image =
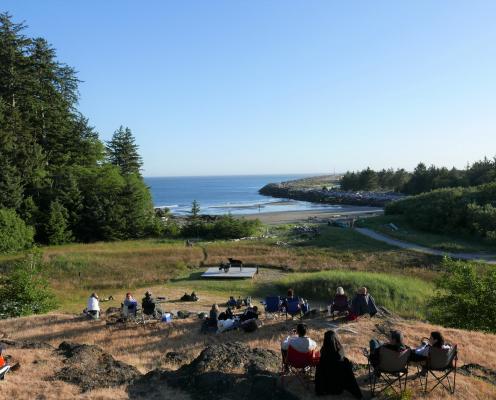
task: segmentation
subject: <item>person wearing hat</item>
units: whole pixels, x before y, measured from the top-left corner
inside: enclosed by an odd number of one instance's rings
[[[152,295],[153,294],[149,291],[145,292],[145,296],[142,300],[142,309],[144,314],[147,315],[152,316],[155,318],[160,318],[163,312],[162,311],[158,306],[157,308],[156,302]]]
[[[92,293],[88,300],[87,305],[86,312],[89,317],[93,319],[99,319],[100,313],[99,298],[97,294],[96,293]]]

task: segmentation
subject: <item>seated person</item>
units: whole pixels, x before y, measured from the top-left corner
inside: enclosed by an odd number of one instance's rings
[[[219,308],[217,304],[213,304],[210,310],[209,315],[210,316],[206,317],[202,324],[201,328],[201,332],[205,333],[210,332],[216,332],[217,330],[218,323],[219,319]]]
[[[157,308],[156,302],[152,295],[153,294],[149,291],[145,292],[145,296],[142,300],[142,306],[143,314],[154,317],[155,318],[160,318],[163,312],[158,306]]]
[[[227,306],[233,308],[237,306],[237,303],[234,297],[235,296],[230,296],[229,300],[227,302]]]
[[[97,294],[96,293],[92,293],[90,297],[88,299],[87,305],[86,312],[89,317],[93,319],[99,319],[100,313],[99,298]]]
[[[1,369],[7,365],[6,361],[3,356],[2,353],[3,355],[3,346],[0,345],[0,369]]]
[[[288,336],[281,344],[281,351],[284,359],[286,358],[289,347],[291,347],[295,350],[301,353],[306,353],[313,352],[317,347],[316,342],[307,336],[307,328],[306,324],[299,323],[294,331],[292,336]]]
[[[218,320],[221,320],[234,319],[234,315],[231,308],[229,307],[225,310],[227,311],[221,312],[218,316]]]
[[[415,349],[412,353],[411,359],[414,361],[423,361],[427,359],[429,355],[432,348],[437,348],[442,349],[447,351],[451,349],[451,346],[448,344],[446,344],[443,336],[439,331],[432,331],[428,341],[423,341],[421,346]]]
[[[136,299],[132,296],[132,294],[128,292],[123,302],[123,312],[126,317],[129,313],[136,315],[137,305],[138,304]]]
[[[194,291],[190,294],[185,293],[180,299],[182,301],[198,301],[199,299],[195,292]]]
[[[367,291],[367,287],[361,287],[358,291],[352,301],[351,310],[355,317],[361,316],[368,313],[371,317],[377,314],[377,308],[375,302],[373,298]]]
[[[315,378],[315,391],[316,395],[336,395],[340,394],[345,390],[352,394],[356,399],[362,399],[363,397],[354,375],[352,365],[345,355],[344,350],[337,336],[333,330],[325,332],[323,345],[320,351],[320,359],[316,369]]]
[[[372,365],[377,365],[379,362],[379,352],[380,348],[386,348],[397,352],[401,352],[409,348],[404,344],[402,332],[393,329],[390,333],[390,338],[389,342],[384,344],[376,339],[372,339],[370,342],[370,360]]]
[[[296,299],[295,295],[294,297],[294,293],[293,289],[289,288],[287,292],[287,296],[282,300],[282,306],[286,308],[287,308],[288,301],[289,302]]]
[[[241,323],[253,319],[258,319],[258,308],[257,306],[253,306],[246,309],[239,319]]]
[[[348,298],[345,293],[344,289],[342,287],[338,287],[336,291],[336,295],[335,295],[333,300],[330,302],[330,306],[328,307],[330,315],[331,314],[335,312],[340,313],[344,313],[349,311],[349,307]]]
[[[191,301],[194,301],[195,302],[199,300],[199,298],[194,291],[193,291],[190,296],[191,297]]]

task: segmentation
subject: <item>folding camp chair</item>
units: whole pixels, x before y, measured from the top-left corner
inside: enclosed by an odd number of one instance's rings
[[[281,309],[280,300],[279,296],[267,296],[265,300],[265,312],[266,316],[269,315],[273,315],[273,316],[280,313]]]
[[[288,316],[288,314],[290,315],[292,319],[296,316],[299,316],[301,319],[301,311],[300,302],[298,298],[286,302],[286,320]]]
[[[309,389],[309,382],[313,374],[312,374],[320,359],[320,353],[312,351],[305,353],[300,352],[289,345],[287,352],[283,357],[282,363],[281,382],[283,386],[285,381],[284,378],[288,376],[296,376],[298,380],[302,383],[305,388]]]
[[[390,388],[398,394],[402,394],[406,390],[408,374],[408,366],[411,350],[409,349],[399,352],[381,346],[377,351],[379,352],[377,365],[371,362],[371,356],[368,357],[369,380],[372,397],[376,391],[376,387],[380,384],[384,383],[384,387],[377,393],[381,393],[388,388]],[[397,382],[399,389],[399,392],[395,386]]]
[[[450,394],[454,394],[456,386],[457,362],[458,354],[457,345],[453,345],[450,349],[432,348],[431,347],[425,366],[423,367],[426,372],[424,382],[420,370],[418,375],[425,394],[426,393],[431,393],[436,387],[440,385],[446,389]],[[435,385],[428,391],[428,380],[430,374],[434,379]],[[449,379],[451,374],[453,374],[453,380]]]
[[[10,369],[11,367],[8,365],[3,366],[5,367],[0,368],[0,380],[4,380],[5,378],[5,376]]]

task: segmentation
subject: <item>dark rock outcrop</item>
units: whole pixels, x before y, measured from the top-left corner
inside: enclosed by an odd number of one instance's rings
[[[274,351],[258,348],[252,349],[242,343],[237,342],[229,344],[220,344],[209,346],[203,350],[199,356],[189,364],[182,367],[176,371],[155,370],[135,381],[128,389],[131,398],[135,399],[148,398],[160,398],[158,394],[164,392],[161,386],[167,386],[181,389],[200,399],[247,399],[268,400],[285,399],[289,400],[296,399],[293,395],[282,389],[278,385],[278,373],[281,363],[280,356]]]
[[[338,204],[364,206],[384,207],[388,203],[403,198],[404,195],[392,192],[350,192],[338,190],[326,190],[296,187],[292,186],[290,181],[281,183],[270,183],[266,185],[259,190],[260,194],[277,198],[289,199],[327,204]]]
[[[141,376],[138,370],[134,367],[117,360],[97,346],[82,344],[77,344],[64,342],[59,345],[59,352],[66,357],[65,366],[55,374],[55,379],[60,380],[78,385],[83,392],[97,388],[113,387],[128,383]]]

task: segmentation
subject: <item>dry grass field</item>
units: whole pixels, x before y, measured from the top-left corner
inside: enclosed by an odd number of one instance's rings
[[[56,347],[63,341],[98,345],[118,359],[135,366],[143,373],[156,368],[177,369],[178,365],[169,362],[165,356],[168,351],[180,352],[188,362],[195,358],[206,345],[241,341],[252,347],[260,347],[278,350],[280,342],[294,326],[295,322],[278,319],[265,320],[262,328],[251,334],[240,331],[205,335],[199,333],[200,323],[196,316],[183,320],[176,320],[170,324],[157,323],[144,326],[140,325],[116,326],[106,324],[105,320],[90,321],[74,315],[54,313],[47,315],[0,321],[0,335],[12,339],[49,343]],[[451,342],[458,344],[460,351],[459,365],[475,362],[496,371],[496,335],[452,329],[445,329],[424,323],[398,319],[364,318],[357,322],[339,325],[340,336],[348,356],[352,361],[363,364],[367,362],[360,349],[368,346],[369,338],[376,337],[383,340],[389,329],[399,329],[404,333],[407,344],[414,346],[431,331],[440,329]],[[49,379],[62,364],[60,357],[50,349],[23,350],[10,348],[5,352],[21,363],[21,369],[8,375],[6,380],[0,383],[1,398],[30,399],[128,399],[125,387],[112,388],[81,393],[78,387],[59,381]],[[496,387],[481,380],[458,374],[456,399],[483,399],[496,398]],[[165,305],[167,309],[188,309],[192,311],[207,311],[211,303],[222,301],[214,296],[204,296],[200,302],[192,304],[176,302]],[[310,336],[322,345],[323,336],[332,321],[324,317],[306,321],[310,328]],[[289,381],[289,388],[304,399],[314,399],[313,395],[301,390],[295,381]],[[421,398],[417,379],[409,381],[409,386],[415,398]],[[438,399],[451,398],[444,391],[438,389],[427,399]],[[171,391],[169,398],[185,399],[189,398],[187,394]],[[363,371],[358,373],[364,394],[368,393]],[[171,295],[180,295],[179,291]],[[335,398],[349,398],[345,396]]]

